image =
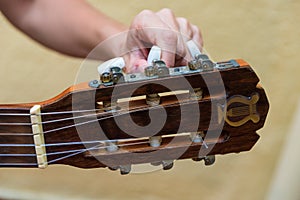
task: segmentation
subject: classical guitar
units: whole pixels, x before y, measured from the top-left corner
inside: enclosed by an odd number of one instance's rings
[[[112,61],[98,68],[100,75],[99,80],[74,85],[57,96],[49,100],[35,103],[4,105],[0,105],[0,167],[26,167],[45,168],[49,165],[56,164],[63,164],[83,168],[89,168],[108,167],[113,170],[120,169],[121,174],[129,174],[132,165],[146,163],[162,166],[164,170],[172,168],[174,160],[183,159],[204,160],[206,165],[214,164],[215,155],[220,154],[237,153],[250,150],[258,140],[260,136],[255,132],[262,128],[265,122],[269,107],[266,95],[262,87],[258,85],[259,79],[248,63],[240,59],[235,59],[223,62],[212,62],[209,57],[198,51],[193,53],[193,59],[186,66],[167,68],[164,62],[159,59],[159,48],[155,47],[149,57],[152,57],[144,72],[128,74],[122,69],[124,63],[119,59]]]

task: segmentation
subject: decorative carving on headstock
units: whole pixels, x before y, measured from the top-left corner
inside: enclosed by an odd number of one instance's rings
[[[247,97],[240,95],[235,95],[229,98],[226,106],[218,104],[218,122],[221,123],[225,118],[225,120],[229,125],[234,127],[238,127],[243,125],[249,121],[251,121],[254,123],[258,123],[260,120],[260,116],[258,112],[257,111],[257,107],[256,105],[259,100],[259,93],[255,93],[250,96],[251,97]],[[234,104],[238,104],[235,107]],[[239,120],[234,120],[234,119],[238,119]]]

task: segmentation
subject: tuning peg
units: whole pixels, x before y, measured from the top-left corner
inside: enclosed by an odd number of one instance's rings
[[[152,106],[156,106],[160,104],[160,98],[159,94],[147,94],[146,97],[146,102],[148,105],[154,107]]]
[[[200,131],[198,132],[194,132],[190,133],[190,138],[193,143],[202,143],[206,149],[207,147],[208,149],[208,146],[206,142],[205,142],[203,138],[205,137],[204,131]]]
[[[203,90],[200,88],[194,88],[193,91],[190,91],[190,99],[195,100],[201,100],[203,97]]]
[[[119,167],[117,166],[113,167],[108,167],[110,170],[115,171],[119,169]]]
[[[203,142],[204,132],[202,131],[198,131],[200,132],[194,132],[190,133],[190,138],[192,142],[197,143]]]
[[[193,161],[198,162],[203,160],[205,158],[192,158]]]
[[[170,161],[162,161],[163,170],[168,170],[172,169],[174,165],[174,161],[172,160],[168,160]]]
[[[153,166],[158,166],[162,164],[162,162],[160,161],[156,161],[158,162],[151,162],[150,164]]]
[[[215,162],[215,155],[208,155],[210,156],[205,156],[204,158],[204,162],[206,166],[213,165]]]
[[[196,58],[197,56],[202,54],[202,53],[199,48],[193,40],[189,40],[186,44],[189,51],[192,57],[192,58]]]
[[[192,60],[188,62],[188,65],[189,69],[193,71],[193,70],[197,70],[201,68],[201,62],[198,60]]]
[[[121,68],[119,67],[111,67],[110,70],[112,74],[112,78],[111,79],[113,83],[113,84],[122,83],[125,81],[124,78],[124,76]]]
[[[117,111],[118,108],[117,103],[116,101],[103,101],[103,107],[106,112],[113,112]]]
[[[116,141],[109,141],[111,142],[106,142],[106,150],[109,152],[114,152],[118,150],[119,148]]]
[[[119,167],[120,169],[121,176],[122,175],[126,175],[130,173],[131,169],[131,165],[123,165]]]
[[[215,65],[212,61],[208,59],[209,60],[204,60],[202,61],[202,65],[203,71],[212,71],[214,69]]]
[[[157,46],[153,46],[150,50],[148,56],[147,61],[149,65],[152,65],[153,63],[153,61],[160,60],[161,58],[161,48]]]
[[[160,136],[153,136],[155,137],[150,137],[149,139],[149,143],[151,147],[159,147],[160,146],[162,141],[162,137]]]
[[[158,77],[162,77],[169,76],[170,72],[168,67],[166,65],[164,61],[160,60],[155,60],[157,61],[153,61],[153,66],[155,70],[156,68],[156,72],[158,76]]]

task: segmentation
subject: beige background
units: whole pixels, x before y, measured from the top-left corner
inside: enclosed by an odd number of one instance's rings
[[[243,58],[250,63],[260,77],[269,97],[271,105],[270,113],[265,128],[260,131],[261,139],[252,151],[236,155],[218,156],[216,164],[211,167],[204,167],[202,163],[197,163],[190,161],[177,161],[173,170],[139,175],[121,176],[117,173],[105,169],[83,170],[65,166],[51,166],[46,170],[24,169],[0,169],[0,196],[22,199],[127,199],[139,198],[146,199],[227,199],[264,199],[268,192],[272,177],[276,168],[279,156],[286,138],[296,105],[298,101],[300,88],[299,75],[300,69],[296,62],[300,51],[299,38],[300,33],[299,18],[300,2],[295,0],[263,0],[257,1],[235,0],[219,1],[197,0],[182,1],[176,0],[154,0],[150,1],[142,0],[123,1],[91,0],[92,4],[110,16],[129,25],[132,18],[143,9],[159,10],[164,7],[172,8],[177,16],[183,16],[200,27],[204,35],[205,47],[213,59],[217,61],[234,58]],[[0,88],[1,94],[0,103],[32,102],[47,99],[57,94],[69,86],[73,84],[82,60],[63,56],[48,50],[28,38],[11,26],[4,17],[0,17],[0,42],[1,46],[0,63]],[[294,176],[300,176],[299,172]]]

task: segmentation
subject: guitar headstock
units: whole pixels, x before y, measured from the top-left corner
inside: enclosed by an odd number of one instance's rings
[[[242,60],[236,60],[214,63],[205,54],[200,54],[186,66],[171,68],[167,68],[163,61],[158,60],[148,67],[141,73],[126,74],[119,65],[120,61],[116,60],[107,68],[99,70],[100,78],[96,80],[71,87],[57,97],[41,103],[41,107],[44,135],[48,164],[65,164],[83,168],[108,167],[112,169],[120,169],[122,174],[126,174],[130,172],[131,165],[146,163],[159,164],[165,169],[172,168],[174,160],[182,159],[205,160],[206,165],[214,163],[214,155],[220,154],[237,153],[250,150],[260,137],[255,132],[264,126],[269,106],[265,92],[258,84],[259,80],[255,73],[248,63]]]

